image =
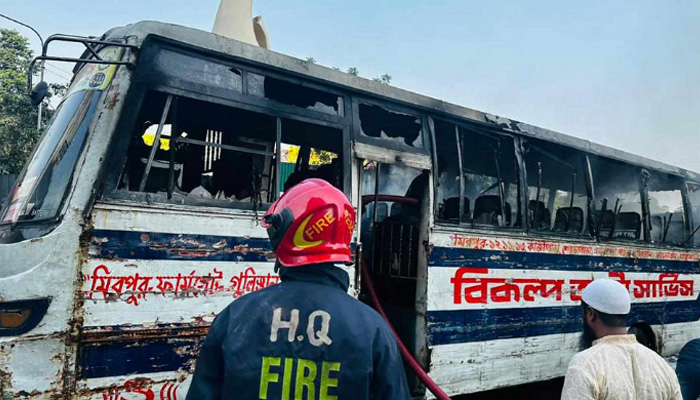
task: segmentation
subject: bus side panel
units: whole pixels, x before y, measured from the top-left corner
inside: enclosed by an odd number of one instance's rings
[[[0,301],[5,302],[46,300],[49,306],[43,316],[39,316],[36,327],[23,334],[0,337],[0,397],[13,398],[24,394],[29,398],[41,398],[60,395],[64,389],[64,383],[70,378],[71,364],[70,346],[65,345],[71,342],[70,327],[73,322],[74,285],[77,279],[76,268],[82,255],[79,251],[80,226],[76,222],[76,217],[72,213],[51,233],[43,237],[11,244],[0,244]],[[33,362],[27,363],[29,357]]]
[[[89,259],[83,267],[83,327],[78,355],[78,389],[81,397],[99,400],[120,398],[123,393],[138,393],[157,400],[184,399],[199,347],[216,315],[232,301],[246,294],[279,283],[279,278],[274,271],[274,258],[266,232],[258,223],[253,213],[217,212],[200,213],[172,206],[143,207],[98,203],[93,214],[94,228],[89,249]]]
[[[429,258],[427,316],[428,343],[431,350],[431,375],[451,394],[468,393],[552,378],[563,375],[572,356],[580,349],[579,339],[581,327],[580,292],[591,280],[605,277],[617,280],[628,287],[633,301],[630,323],[642,322],[651,326],[661,341],[661,346],[676,349],[683,339],[700,336],[700,275],[698,271],[699,254],[695,252],[658,250],[583,243],[570,243],[485,236],[467,236],[445,232],[437,232],[432,235],[433,247]],[[662,343],[670,337],[671,343]]]

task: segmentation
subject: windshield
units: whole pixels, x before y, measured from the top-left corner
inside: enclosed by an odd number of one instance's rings
[[[73,175],[73,171],[88,134],[88,129],[102,92],[108,88],[117,68],[117,65],[99,64],[85,64],[74,78],[68,93],[55,112],[36,150],[10,194],[6,208],[0,214],[0,225],[25,221],[36,221],[53,219],[58,216],[66,191]],[[98,52],[101,59],[111,61],[121,59],[123,49],[109,45]]]
[[[1,223],[13,223],[25,220],[42,220],[56,217],[60,208],[76,162],[85,141],[90,121],[101,93],[97,91],[77,91],[66,97],[56,111],[43,138],[28,164],[24,173],[11,192],[7,206],[2,215]]]

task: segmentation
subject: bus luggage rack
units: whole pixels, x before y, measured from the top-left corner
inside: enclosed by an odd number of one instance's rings
[[[110,65],[125,65],[129,67],[135,67],[134,63],[126,61],[119,61],[105,60],[100,57],[98,52],[102,47],[111,46],[134,49],[138,49],[138,46],[119,42],[100,40],[93,37],[87,37],[71,35],[57,34],[48,37],[42,46],[42,53],[31,60],[28,70],[28,93],[31,93],[33,86],[32,82],[34,65],[38,61],[49,61],[72,62],[77,63],[73,71],[75,73],[81,63],[103,64]],[[47,55],[49,44],[53,42],[66,42],[79,43],[83,44],[86,48],[85,52],[78,58],[53,56]]]
[[[377,223],[374,235],[374,253],[372,259],[373,261],[370,266],[370,271],[374,274],[391,277],[408,278],[413,279],[417,278],[418,244],[419,232],[417,223],[410,223],[399,221],[385,221]]]

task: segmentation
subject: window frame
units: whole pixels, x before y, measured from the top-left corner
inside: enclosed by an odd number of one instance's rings
[[[683,209],[683,216],[685,223],[683,229],[683,233],[687,236],[692,232],[693,226],[691,204],[689,196],[688,184],[688,180],[673,174],[648,168],[640,167],[640,189],[643,194],[642,199],[643,217],[645,236],[645,240],[650,246],[669,248],[685,248],[689,247],[694,248],[694,245],[687,246],[687,239],[679,245],[671,242],[661,242],[652,241],[651,228],[651,216],[650,204],[651,198],[649,194],[650,191],[646,180],[650,178],[651,174],[661,174],[671,176],[682,183],[678,189],[681,193],[681,201]]]
[[[203,49],[193,45],[176,41],[155,35],[149,35],[144,41],[137,70],[139,74],[138,81],[143,84],[156,82],[158,85],[176,90],[179,89],[191,95],[203,95],[209,99],[216,98],[244,103],[270,110],[274,112],[284,112],[327,122],[339,124],[351,120],[348,105],[351,93],[333,86],[315,82],[307,76],[298,76],[292,72],[282,73],[271,67],[262,66],[242,58]],[[289,105],[247,93],[247,73],[265,76],[336,95],[343,98],[343,111],[336,115]],[[241,71],[242,92],[220,90],[216,87],[203,85],[193,82],[185,82],[176,77],[154,67],[155,61],[161,51],[171,51],[225,66]]]
[[[181,88],[168,86],[167,82],[148,79],[149,71],[143,69],[136,72],[125,101],[125,105],[113,137],[113,144],[104,165],[120,165],[119,170],[111,169],[105,173],[105,178],[98,191],[101,200],[125,200],[148,204],[154,202],[169,204],[181,204],[196,207],[254,210],[252,202],[249,207],[246,203],[218,201],[214,203],[205,199],[186,199],[182,201],[164,200],[157,194],[117,189],[118,182],[128,158],[128,149],[141,108],[149,92],[159,92],[166,95],[191,99],[262,114],[280,120],[285,119],[337,129],[340,133],[342,142],[342,152],[343,178],[343,190],[346,195],[350,196],[351,190],[350,118],[333,118],[333,122],[325,118],[318,119],[318,113],[324,116],[335,117],[329,114],[311,111],[311,116],[296,107],[288,106],[271,109],[268,104],[261,105],[259,101],[254,102],[242,101],[238,98],[228,98],[187,91]],[[348,101],[344,101],[344,116],[349,115]],[[261,203],[258,211],[262,211],[268,207],[270,203]],[[265,100],[264,103],[273,103]]]
[[[526,216],[524,216],[527,227],[527,233],[532,236],[541,237],[569,238],[573,239],[591,241],[597,241],[596,231],[597,227],[597,221],[594,217],[595,213],[595,198],[590,159],[590,153],[574,147],[538,138],[531,138],[524,136],[521,139],[521,146],[523,146],[531,139],[539,140],[578,152],[581,156],[584,183],[586,188],[586,198],[587,198],[585,210],[586,216],[585,225],[581,233],[546,231],[531,228]],[[522,192],[523,201],[527,210],[529,203],[529,188],[526,179],[524,183],[525,188]],[[522,158],[521,165],[525,180],[528,173],[525,161],[525,153],[523,148],[521,148],[521,154]],[[596,227],[592,230],[592,225]]]
[[[376,98],[370,98],[365,96],[353,95],[351,97],[352,114],[351,112],[352,124],[352,137],[354,141],[391,150],[412,153],[426,154],[427,155],[431,154],[431,138],[428,127],[428,116],[424,111],[392,102],[386,101]],[[381,107],[389,111],[399,113],[416,116],[420,120],[421,130],[420,134],[422,143],[422,147],[415,147],[397,143],[394,141],[363,135],[361,127],[361,122],[359,110],[360,103],[368,105]]]
[[[460,128],[466,131],[483,131],[476,133],[505,137],[513,140],[515,162],[518,166],[518,191],[520,195],[518,199],[518,206],[523,211],[526,204],[523,194],[527,187],[526,182],[526,175],[523,168],[522,140],[520,136],[501,130],[475,123],[466,122],[443,116],[428,116],[429,134],[431,135],[433,166],[433,186],[434,190],[433,204],[438,205],[438,182],[437,171],[439,171],[437,151],[437,140],[435,126],[435,119],[455,127],[455,143],[459,138],[458,153],[458,166],[460,173],[460,191],[459,195],[460,201],[459,222],[449,222],[439,218],[437,206],[433,207],[433,216],[436,226],[447,228],[459,227],[474,230],[481,230],[505,232],[527,232],[525,212],[520,214],[519,226],[500,226],[478,225],[463,220],[464,198],[464,177],[461,135],[459,133]]]
[[[688,237],[682,245],[686,248],[700,248],[700,240],[697,246],[693,244],[700,233],[700,221],[694,221],[693,207],[694,205],[690,196],[690,192],[689,185],[693,185],[700,188],[700,180],[696,181],[687,178],[682,180],[684,182],[682,191],[684,208],[686,213],[685,217],[688,222],[689,230],[688,235],[693,235],[692,238]],[[696,206],[700,209],[700,200]],[[695,239],[692,241],[688,240],[690,239]]]

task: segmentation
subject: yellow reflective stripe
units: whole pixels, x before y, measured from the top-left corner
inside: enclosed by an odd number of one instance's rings
[[[259,394],[259,399],[265,400],[267,399],[268,389],[269,383],[277,383],[279,380],[279,374],[270,372],[270,366],[281,366],[281,358],[273,357],[263,357],[261,370],[261,374]]]
[[[336,400],[339,398],[337,396],[328,394],[328,390],[331,388],[338,388],[338,378],[330,378],[330,372],[339,372],[341,368],[341,363],[337,362],[328,362],[324,361],[322,364],[322,369],[320,389],[319,400]]]
[[[297,365],[295,387],[295,400],[315,400],[315,386],[314,381],[317,374],[316,362],[309,360],[299,359]],[[303,397],[305,386],[307,389],[307,398]]]
[[[290,400],[291,388],[291,382],[294,360],[293,358],[286,358],[285,360],[283,381],[282,394],[281,400]]]

